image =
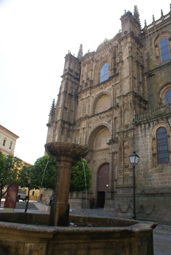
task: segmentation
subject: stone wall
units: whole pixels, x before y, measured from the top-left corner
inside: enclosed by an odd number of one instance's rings
[[[75,209],[80,209],[84,208],[85,209],[89,209],[90,207],[90,201],[89,201],[92,196],[92,193],[91,192],[87,192],[87,194],[85,190],[85,192],[75,192],[69,193],[69,198],[70,210]]]

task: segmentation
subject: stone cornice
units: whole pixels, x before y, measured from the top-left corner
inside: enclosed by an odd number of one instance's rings
[[[111,107],[108,109],[102,112],[91,115],[88,116],[88,115],[75,121],[74,124],[77,122],[87,119],[90,119],[97,116],[102,115],[113,110],[114,109],[116,109],[120,107],[117,105],[112,107]]]
[[[0,130],[5,132],[17,139],[20,137],[18,136],[6,128],[1,125],[0,126]]]
[[[79,81],[80,79],[80,78],[75,76],[68,71],[64,73],[61,77],[61,78],[65,78],[66,75],[68,75],[75,79],[75,80]]]
[[[151,78],[153,76],[152,72],[154,72],[158,70],[159,69],[165,68],[168,64],[169,67],[171,64],[171,59],[170,59],[166,61],[157,66],[156,67],[145,72],[143,73],[146,75],[150,75],[151,73]]]
[[[119,73],[115,73],[117,74],[112,75],[105,81],[97,84],[93,86],[89,86],[89,87],[78,92],[77,94],[81,94],[83,92],[87,91],[91,89],[93,89],[97,87],[102,85],[103,84],[107,83],[108,82],[113,78],[119,75]]]
[[[15,154],[10,152],[6,150],[5,150],[2,148],[0,148],[0,151],[6,153],[4,154],[13,155]]]

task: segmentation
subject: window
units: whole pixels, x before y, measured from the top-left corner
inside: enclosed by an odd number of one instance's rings
[[[13,148],[12,147],[12,142],[10,142],[9,149]]]
[[[100,82],[102,82],[108,79],[108,63],[106,63],[102,66],[100,74]]]
[[[6,139],[4,139],[3,141],[3,145],[4,147],[6,143]]]
[[[166,92],[165,97],[165,104],[169,103],[170,105],[171,101],[171,90],[170,90]]]
[[[163,62],[169,59],[170,59],[170,52],[169,45],[167,37],[165,37],[161,39],[160,42],[160,46],[161,60]]]
[[[158,159],[158,163],[160,164],[164,163],[168,163],[169,161],[168,153],[167,136],[167,132],[165,128],[164,127],[160,127],[157,131],[157,143]]]

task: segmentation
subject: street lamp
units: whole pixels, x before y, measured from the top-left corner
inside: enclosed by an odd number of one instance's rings
[[[135,221],[136,217],[136,212],[135,197],[135,165],[137,164],[140,157],[134,152],[129,156],[130,160],[130,161],[133,166],[133,215],[132,217]]]

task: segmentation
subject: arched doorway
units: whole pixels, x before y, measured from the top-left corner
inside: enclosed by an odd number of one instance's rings
[[[102,165],[99,170],[98,175],[98,179],[97,196],[97,207],[100,208],[104,208],[106,193],[108,191],[109,185],[109,163],[106,163]]]

